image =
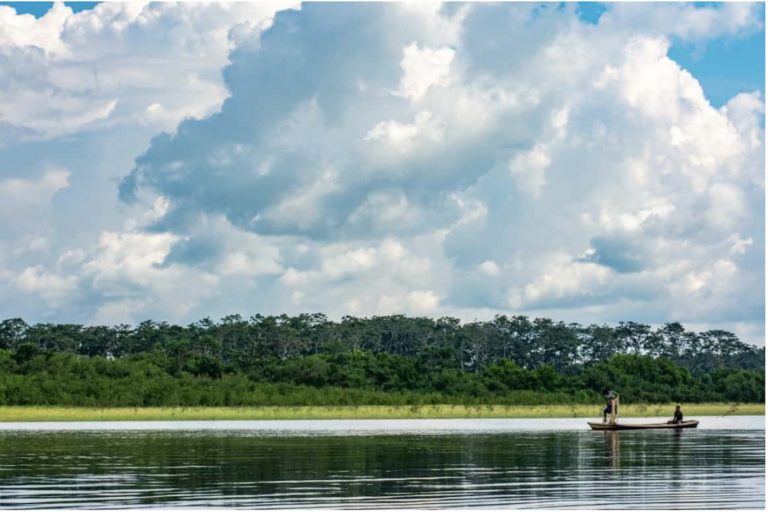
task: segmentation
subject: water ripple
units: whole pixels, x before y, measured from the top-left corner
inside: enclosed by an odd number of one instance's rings
[[[344,432],[316,437],[202,431],[83,431],[0,431],[0,508],[11,509],[163,507],[168,508],[324,508],[328,509],[459,508],[674,509],[765,508],[765,439],[763,430],[717,430],[678,432],[599,433],[587,431],[524,431],[501,433],[402,434],[349,437]]]

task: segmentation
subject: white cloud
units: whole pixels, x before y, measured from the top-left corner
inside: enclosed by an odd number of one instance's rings
[[[53,209],[53,202],[56,197],[70,187],[71,171],[62,168],[46,167],[39,176],[0,179],[0,253],[8,257],[28,252],[35,253],[45,252],[49,247],[51,233],[50,224],[54,218]],[[2,257],[0,257],[0,266],[2,266]]]
[[[359,247],[347,244],[340,244],[330,245],[320,248],[320,260],[318,268],[305,271],[300,271],[289,268],[283,276],[283,281],[290,284],[306,284],[311,281],[316,282],[329,283],[343,279],[356,278],[363,276],[379,276],[385,271],[398,275],[397,279],[406,285],[410,280],[417,279],[419,274],[429,274],[431,266],[428,259],[419,257],[408,251],[399,240],[386,239],[376,246],[369,246]],[[386,280],[395,278],[390,275]]]
[[[396,163],[404,156],[411,156],[415,153],[428,153],[438,147],[445,137],[441,125],[440,120],[435,118],[429,111],[422,111],[416,114],[412,123],[401,123],[395,120],[381,121],[368,131],[363,140],[374,145],[370,159],[379,163],[386,162]]]
[[[450,85],[451,79],[451,66],[455,53],[453,49],[447,47],[434,50],[429,48],[419,48],[418,44],[414,42],[403,49],[403,57],[400,63],[403,73],[398,94],[416,102],[422,99],[431,87],[444,87]]]
[[[393,4],[400,12],[400,24],[406,26],[412,24],[417,26],[420,38],[425,44],[436,47],[451,46],[460,43],[463,27],[463,23],[472,8],[471,4],[457,5],[453,12],[445,12],[446,3],[428,1],[430,2],[401,2]]]
[[[538,144],[531,150],[523,154],[519,154],[514,157],[509,164],[509,171],[517,179],[520,189],[535,198],[539,197],[542,189],[546,184],[545,173],[551,162],[544,145]]]
[[[0,110],[3,120],[28,137],[49,138],[107,126],[114,123],[142,123],[156,130],[172,130],[185,117],[201,117],[216,110],[227,95],[219,71],[226,64],[238,32],[229,32],[235,27],[263,30],[269,26],[275,12],[296,4],[287,2],[183,3],[104,2],[91,9],[76,13],[58,1],[44,16],[17,15],[12,7],[0,6],[0,61],[6,73],[0,80]]]
[[[128,322],[136,322],[135,314],[139,312],[145,311],[148,306],[148,301],[139,299],[129,299],[125,300],[108,301],[98,306],[90,322],[99,325],[116,325]]]
[[[281,289],[280,294],[291,298],[294,303],[293,309],[305,311],[321,310],[332,316],[341,316],[350,312],[365,313],[417,313],[425,315],[439,313],[440,293],[428,287],[445,271],[443,263],[433,261],[426,253],[439,251],[434,239],[415,238],[408,240],[385,239],[376,245],[364,246],[349,244],[333,244],[316,248],[319,259],[303,270],[288,268],[280,279]]]
[[[303,229],[310,229],[322,219],[323,203],[330,194],[339,190],[338,179],[338,173],[332,169],[323,169],[316,173],[310,172],[311,177],[317,176],[316,180],[308,180],[306,184],[301,184],[294,191],[278,204],[267,210],[261,215],[257,215],[256,220],[261,219],[270,220],[277,224],[291,224]]]
[[[178,236],[166,233],[150,234],[136,232],[126,233],[105,232],[101,236],[97,251],[92,259],[83,266],[84,273],[93,277],[94,285],[107,296],[118,296],[124,293],[129,293],[133,285],[148,286],[168,272],[159,268],[174,242],[178,240]]]
[[[760,117],[764,112],[764,104],[757,92],[750,93],[740,93],[727,102],[727,103],[721,110],[736,127],[742,135],[746,135],[750,148],[756,149],[761,147],[762,143]]]
[[[732,236],[728,238],[727,242],[732,243],[730,254],[745,254],[749,246],[753,245],[753,241],[752,238],[740,239],[737,234],[733,234]]]
[[[486,260],[480,264],[479,269],[483,274],[493,277],[499,275],[501,271],[497,263],[491,260]]]
[[[662,3],[649,10],[639,3],[613,3],[600,20],[600,24],[610,30],[631,30],[637,32],[650,32],[677,36],[685,40],[699,41],[720,36],[740,33],[761,28],[759,4],[754,2],[726,2],[716,6],[699,6],[689,3]]]
[[[439,301],[439,297],[431,291],[413,291],[408,294],[408,307],[407,312],[412,312],[418,315],[435,315],[437,312]]]
[[[56,306],[62,306],[64,301],[77,290],[77,277],[73,276],[61,276],[47,271],[41,266],[33,266],[25,269],[19,276],[16,281],[16,285],[21,292],[32,293],[38,294],[43,298],[51,305]]]
[[[521,290],[513,290],[509,300],[509,307],[516,309],[535,306],[541,303],[558,303],[564,301],[572,302],[576,300],[581,302],[590,303],[591,297],[600,297],[612,274],[611,270],[602,266],[592,263],[574,262],[568,255],[559,255],[549,259],[545,266],[543,274],[529,283]]]
[[[0,58],[16,75],[0,79],[0,108],[13,129],[7,142],[72,135],[93,142],[88,156],[62,168],[38,161],[32,172],[0,178],[0,197],[15,201],[14,212],[44,212],[58,201],[83,204],[86,169],[110,170],[112,178],[123,176],[121,196],[140,200],[128,205],[101,204],[96,213],[119,213],[107,224],[91,227],[90,243],[66,243],[55,237],[63,225],[50,225],[12,242],[24,252],[0,254],[0,277],[28,296],[42,296],[64,318],[79,309],[97,320],[135,320],[142,316],[180,320],[230,311],[323,311],[333,316],[398,312],[423,315],[487,316],[510,311],[589,323],[632,319],[751,327],[762,323],[764,163],[763,98],[752,90],[737,95],[718,110],[710,105],[697,79],[668,56],[674,38],[705,45],[710,38],[753,31],[761,25],[754,4],[696,7],[686,4],[612,4],[596,26],[580,22],[571,8],[517,4],[308,4],[271,20],[277,7],[258,4],[152,4],[108,4],[74,15],[61,5],[44,21],[14,15],[0,31]],[[132,153],[110,159],[122,136],[136,132]],[[114,192],[114,182],[93,171],[105,183],[101,192]],[[159,129],[173,133],[147,141]]]
[[[66,53],[66,45],[60,40],[60,35],[68,18],[72,16],[73,11],[62,2],[55,2],[44,16],[37,18],[30,14],[17,15],[13,7],[0,4],[0,48],[30,48],[39,49],[50,54],[61,54]]]
[[[152,234],[137,232],[116,233],[104,231],[98,243],[91,248],[70,250],[63,254],[51,271],[40,265],[28,267],[22,271],[14,283],[18,291],[38,295],[52,308],[66,310],[69,304],[92,301],[94,295],[101,300],[96,307],[92,319],[102,321],[108,319],[121,322],[136,321],[134,315],[138,309],[150,310],[174,317],[184,314],[206,295],[206,289],[215,285],[217,278],[213,275],[186,270],[175,267],[162,268],[161,264],[170,251],[171,244],[179,238],[170,234]],[[123,318],[117,319],[117,313],[124,313]]]
[[[411,204],[403,192],[398,190],[388,190],[372,192],[355,211],[349,216],[349,224],[366,227],[371,225],[379,232],[385,232],[392,227],[412,225],[419,221],[420,215],[418,208]]]
[[[11,178],[0,181],[0,204],[7,208],[14,205],[18,206],[48,204],[55,193],[69,186],[70,171],[62,169],[50,169],[37,179]],[[23,215],[20,211],[16,214]]]

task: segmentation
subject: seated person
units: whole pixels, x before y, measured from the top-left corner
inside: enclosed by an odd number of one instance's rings
[[[668,421],[668,423],[674,424],[678,424],[683,422],[683,414],[681,410],[680,405],[677,405],[674,412],[672,420]]]

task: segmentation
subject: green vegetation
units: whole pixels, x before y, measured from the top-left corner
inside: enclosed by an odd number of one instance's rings
[[[290,407],[187,407],[99,408],[67,407],[0,407],[0,421],[115,421],[222,420],[364,419],[480,418],[600,418],[600,406],[590,405],[551,405],[541,406],[478,405],[474,406],[452,405],[369,406],[312,406]],[[685,413],[688,418],[699,416],[753,415],[765,415],[764,404],[720,404],[711,403],[685,405]],[[622,418],[641,417],[670,417],[674,409],[673,405],[653,405],[639,404],[622,406]]]
[[[473,411],[503,406],[569,405],[571,409],[599,404],[601,388],[608,386],[621,392],[623,405],[720,402],[729,403],[764,403],[764,350],[741,343],[734,335],[723,331],[689,332],[675,322],[653,331],[645,324],[621,323],[618,327],[566,325],[549,320],[499,316],[492,321],[461,324],[454,318],[427,319],[392,316],[364,319],[347,317],[335,323],[317,314],[292,317],[226,317],[218,324],[207,319],[185,327],[147,321],[134,328],[122,325],[117,327],[41,324],[30,326],[17,318],[0,323],[0,406],[151,407],[193,407],[410,406],[452,405]]]

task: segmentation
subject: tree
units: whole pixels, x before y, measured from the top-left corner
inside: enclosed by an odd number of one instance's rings
[[[23,319],[19,318],[15,318],[11,319],[6,319],[0,323],[0,349],[13,350],[24,340],[27,331],[29,327]]]
[[[605,361],[621,351],[621,344],[616,335],[616,331],[612,327],[604,326],[592,325],[585,330],[579,352],[583,363],[589,365]]]
[[[649,325],[633,322],[620,322],[618,327],[615,331],[616,337],[621,343],[621,353],[648,354],[652,348],[656,348],[656,335],[651,332]]]

